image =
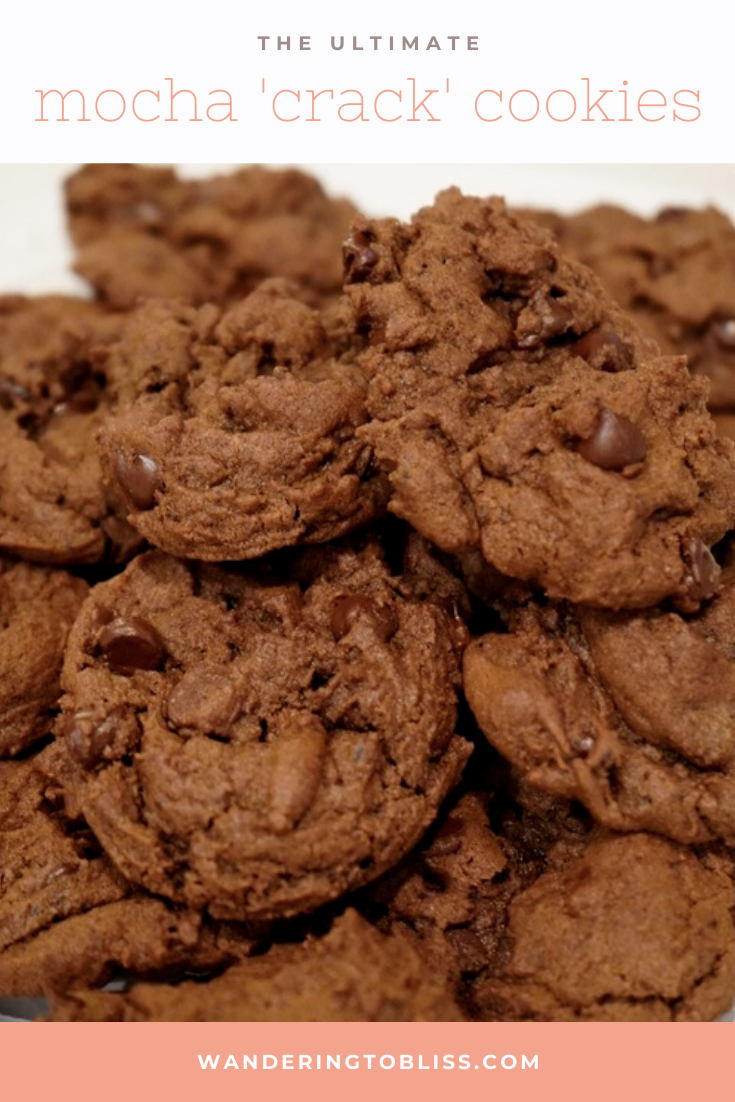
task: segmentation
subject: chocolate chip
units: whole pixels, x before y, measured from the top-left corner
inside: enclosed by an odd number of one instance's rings
[[[617,371],[630,369],[633,365],[633,358],[630,350],[614,331],[600,327],[595,327],[582,336],[574,345],[573,352],[596,369]]]
[[[90,713],[81,712],[67,715],[64,725],[64,737],[71,756],[84,768],[90,768],[100,761],[105,750],[111,743],[126,710],[121,706],[117,706],[104,717],[95,719]]]
[[[301,715],[294,714],[284,717],[272,753],[272,769],[269,787],[267,825],[276,834],[285,834],[292,830],[307,812],[318,795],[327,758],[328,734],[317,717],[307,714]]]
[[[177,729],[191,729],[207,735],[216,734],[223,736],[229,735],[241,709],[241,701],[237,686],[225,673],[195,668],[184,675],[169,695],[167,705],[167,715],[170,724]]]
[[[97,636],[97,643],[107,659],[111,670],[127,676],[135,670],[155,670],[161,663],[165,654],[165,646],[161,637],[157,630],[143,618],[136,616],[116,617],[102,627]]]
[[[332,606],[331,617],[331,628],[334,636],[337,641],[341,640],[361,617],[369,617],[381,639],[386,642],[398,629],[397,617],[389,607],[379,605],[370,598],[357,594],[352,594],[337,598]]]
[[[115,618],[115,614],[109,607],[102,605],[98,605],[93,608],[90,619],[92,632],[97,632],[103,626],[110,623]]]
[[[682,556],[687,568],[684,579],[686,593],[684,604],[680,604],[682,611],[691,612],[697,611],[700,603],[713,597],[717,592],[720,573],[720,568],[706,544],[697,536],[688,536],[683,539],[681,544]]]
[[[364,281],[378,262],[379,256],[377,252],[373,247],[373,237],[365,231],[356,230],[349,235],[343,244],[343,259],[345,278],[346,282],[353,283]]]
[[[124,493],[136,509],[143,510],[151,509],[155,504],[155,492],[159,485],[159,470],[155,461],[150,457],[140,454],[135,454],[129,461],[121,451],[116,458],[116,473],[118,481]]]
[[[711,322],[709,331],[711,336],[718,347],[729,354],[735,352],[735,317],[716,319]]]
[[[541,299],[537,294],[531,304],[538,314],[536,319],[537,327],[531,332],[523,334],[516,342],[519,349],[535,349],[547,340],[560,335],[567,330],[573,318],[572,311],[561,299],[550,296]]]
[[[592,435],[576,444],[576,450],[587,461],[604,470],[621,471],[629,465],[643,461],[648,453],[645,439],[636,425],[625,417],[617,414],[604,407],[599,414]]]
[[[12,379],[6,378],[0,378],[0,408],[8,411],[13,409],[16,405],[26,403],[31,399],[31,393],[26,387]]]

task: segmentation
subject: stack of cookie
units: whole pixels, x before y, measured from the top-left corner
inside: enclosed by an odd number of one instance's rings
[[[553,230],[566,252],[593,268],[609,292],[659,344],[666,353],[687,355],[691,370],[710,379],[708,405],[721,432],[735,438],[735,227],[725,214],[712,207],[695,210],[668,206],[650,220],[615,206],[602,205],[568,217],[543,211],[533,215]]]
[[[735,557],[727,541],[735,522],[735,450],[707,413],[707,385],[617,306],[588,268],[565,255],[548,229],[502,204],[446,192],[409,222],[365,219],[299,174],[250,170],[190,184],[161,169],[92,165],[67,184],[71,232],[96,300],[6,298],[0,305],[0,667],[0,996],[48,995],[55,1020],[710,1020],[729,1008],[735,994],[735,766]]]

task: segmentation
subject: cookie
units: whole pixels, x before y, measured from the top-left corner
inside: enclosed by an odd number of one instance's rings
[[[358,907],[381,928],[408,940],[435,974],[444,976],[460,996],[470,979],[492,968],[505,936],[508,902],[545,871],[549,852],[571,846],[576,853],[591,829],[592,822],[583,809],[567,801],[544,795],[518,784],[504,763],[496,762],[488,776],[476,752],[465,773],[465,791],[450,800],[421,844],[406,858],[358,896]]]
[[[386,524],[384,538],[397,540],[401,549],[400,558],[401,569],[405,588],[413,597],[439,605],[449,618],[451,640],[457,652],[461,654],[472,638],[471,629],[477,626],[476,610],[467,587],[454,560],[441,552],[408,526],[400,526],[397,533],[391,531]]]
[[[735,641],[735,564],[731,551],[726,555],[717,593],[696,615],[664,607],[635,613],[619,613],[534,602],[507,612],[509,632],[487,634],[470,645],[464,656],[464,688],[472,710],[487,738],[532,784],[557,795],[581,800],[598,820],[617,830],[649,830],[689,844],[735,839],[735,763],[731,738],[735,715],[735,675],[732,658]],[[719,568],[713,559],[693,560],[692,568],[703,586],[715,587]]]
[[[484,885],[493,885],[507,870],[507,861],[499,840],[490,829],[483,799],[475,794],[467,794],[442,814],[422,844],[367,891],[358,904],[382,928],[402,936],[426,962],[431,973],[444,977],[459,990],[464,972],[482,967],[490,959],[473,929]]]
[[[78,250],[74,269],[91,284],[99,296],[117,309],[128,309],[140,298],[174,298],[196,303],[234,301],[248,294],[264,277],[283,276],[296,280],[317,299],[337,293],[341,282],[340,247],[355,209],[348,201],[328,198],[315,178],[292,169],[277,171],[255,166],[203,180],[180,180],[172,169],[133,165],[88,164],[65,182],[69,230]]]
[[[145,305],[132,317],[120,342],[111,348],[108,369],[128,392],[137,388],[137,400],[128,401],[103,425],[98,438],[108,497],[146,540],[169,553],[209,561],[242,560],[260,556],[276,548],[335,539],[385,512],[387,483],[373,462],[371,446],[356,438],[356,430],[367,418],[362,380],[335,363],[331,343],[319,314],[295,296],[295,289],[282,281],[268,281],[242,302],[221,314],[208,307],[200,311],[161,304]]]
[[[111,866],[83,819],[67,812],[55,775],[55,746],[51,746],[34,758],[0,763],[0,996],[30,996],[65,989],[71,984],[103,984],[122,970],[144,975],[209,969],[245,954],[251,944],[243,934],[205,924],[201,916],[134,890]]]
[[[60,692],[59,676],[68,631],[88,591],[87,583],[63,571],[53,571],[43,567],[15,562],[0,555],[0,758],[16,754],[50,733]]]
[[[471,791],[441,819],[427,843],[382,882],[383,924],[407,941],[455,986],[460,1004],[474,1021],[705,1021],[728,1009],[735,991],[735,933],[730,910],[735,897],[729,877],[704,865],[690,850],[649,834],[615,835],[593,826],[566,801],[534,796],[526,790],[518,801]]]
[[[645,608],[673,595],[686,598],[692,593],[687,548],[697,546],[702,554],[728,531],[735,509],[735,480],[730,443],[718,439],[705,406],[705,383],[690,378],[684,359],[664,358],[610,301],[589,269],[563,257],[548,232],[506,211],[501,200],[469,199],[450,189],[408,223],[358,221],[345,249],[347,292],[353,304],[356,332],[364,342],[356,362],[369,380],[368,409],[371,419],[357,434],[372,444],[392,483],[391,508],[442,549],[458,555],[478,551],[501,573],[537,584],[550,595],[600,607]]]
[[[49,563],[85,563],[125,557],[138,537],[112,513],[103,492],[94,439],[110,400],[106,376],[96,361],[97,349],[114,335],[119,321],[93,304],[80,299],[52,296],[33,298],[6,296],[0,300],[0,549],[30,560]]]
[[[419,956],[398,939],[381,935],[353,910],[346,911],[325,936],[296,945],[276,945],[266,954],[234,965],[226,973],[203,984],[182,983],[177,986],[138,984],[122,994],[79,990],[52,1001],[52,1021],[274,1021],[285,1022],[370,1021],[429,1022],[464,1020],[448,989],[427,972]]]
[[[735,988],[735,937],[732,921],[733,888],[727,878],[705,868],[690,851],[652,835],[638,834],[627,836],[608,836],[592,841],[579,856],[547,871],[508,905],[507,945],[500,966],[474,983],[470,1001],[473,1014],[483,1020],[558,1021],[710,1021],[730,1008]]]
[[[693,371],[706,377],[710,382],[709,405],[714,410],[735,408],[735,227],[727,216],[711,206],[700,209],[668,208],[649,220],[614,206],[602,205],[570,217],[546,216],[565,251],[591,267],[614,298],[666,352],[686,355]]]
[[[403,596],[400,577],[391,576],[374,543],[310,550],[275,567],[225,568],[180,562],[156,552],[138,556],[123,574],[94,588],[70,636],[63,676],[63,742],[72,764],[71,791],[108,854],[124,876],[156,893],[222,918],[270,918],[307,912],[376,877],[414,845],[432,821],[443,798],[457,780],[470,749],[455,733],[457,665],[449,618],[438,605]]]
[[[714,412],[713,417],[718,433],[722,436],[731,440],[735,440],[735,413],[721,412]]]

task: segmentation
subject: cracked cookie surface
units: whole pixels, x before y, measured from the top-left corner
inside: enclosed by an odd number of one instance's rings
[[[72,984],[104,984],[122,970],[144,975],[210,968],[245,954],[249,943],[242,933],[205,926],[201,915],[165,903],[133,888],[112,866],[81,816],[67,811],[58,778],[57,748],[52,744],[33,758],[0,763],[0,996],[28,996],[63,990]]]
[[[294,169],[275,171],[257,166],[206,179],[180,180],[172,169],[130,164],[89,164],[66,181],[66,197],[69,228],[77,248],[76,269],[114,308],[130,308],[141,298],[173,298],[195,303],[233,301],[248,294],[264,277],[282,276],[298,281],[316,300],[338,292],[341,281],[340,246],[356,208],[346,200],[329,198],[315,179]]]
[[[223,314],[211,307],[199,311],[162,304],[147,305],[133,315],[121,340],[110,350],[109,370],[124,388],[126,378],[136,379],[136,397],[99,432],[100,453],[109,497],[144,537],[168,553],[210,561],[242,560],[260,556],[278,547],[336,539],[384,512],[387,495],[385,479],[375,467],[370,446],[356,437],[356,429],[366,421],[364,386],[358,374],[336,365],[330,340],[320,315],[298,298],[294,286],[273,279]]]
[[[502,793],[471,791],[445,812],[423,844],[370,892],[383,913],[378,923],[406,940],[456,989],[458,1001],[472,1019],[490,1021],[708,1021],[729,1008],[735,988],[735,934],[731,914],[734,887],[723,869],[709,868],[688,849],[648,834],[614,835],[596,825],[576,805],[521,788],[520,802],[512,801],[507,786]]]
[[[357,221],[345,248],[346,290],[352,301],[356,333],[364,343],[356,361],[369,380],[368,409],[372,420],[358,432],[373,445],[392,482],[391,508],[446,552],[465,553],[480,549],[488,562],[507,575],[541,585],[549,595],[601,607],[647,607],[673,595],[686,599],[692,589],[685,543],[698,540],[709,548],[729,530],[735,506],[735,478],[730,443],[718,439],[705,406],[705,384],[690,377],[683,359],[664,357],[614,305],[589,269],[564,257],[550,235],[530,221],[508,214],[501,200],[469,199],[450,189],[409,223]]]
[[[483,1020],[590,1021],[709,1021],[729,1008],[735,986],[735,941],[731,913],[733,893],[729,879],[704,867],[692,852],[649,834],[595,838],[581,854],[555,867],[554,860],[540,878],[511,902],[508,909],[508,942],[502,963],[492,976],[477,979],[471,997],[474,1013]]]
[[[88,591],[87,583],[63,571],[53,571],[41,566],[15,562],[0,555],[0,758],[18,753],[49,734],[61,691],[59,677],[68,632]]]
[[[390,574],[374,542],[358,549],[348,546],[313,549],[288,558],[285,575],[265,563],[257,571],[182,563],[157,552],[139,556],[120,577],[95,587],[72,631],[63,676],[63,743],[70,760],[72,792],[112,860],[129,879],[171,899],[206,908],[216,917],[266,918],[308,911],[377,876],[413,846],[432,821],[444,796],[457,780],[470,750],[454,733],[458,670],[449,617],[438,605],[402,594],[401,579]]]
[[[718,592],[695,614],[666,607],[638,612],[615,613],[534,602],[506,611],[508,633],[490,633],[475,641],[464,654],[464,686],[470,706],[487,738],[533,785],[553,793],[582,801],[598,820],[617,830],[647,829],[686,843],[704,843],[720,838],[735,842],[735,757],[732,734],[735,711],[735,676],[732,659],[735,642],[735,567],[731,548],[726,554],[719,582],[714,582],[720,569],[713,560],[700,563]]]
[[[698,209],[666,208],[650,220],[618,207],[602,205],[571,216],[541,215],[568,253],[593,268],[611,295],[667,352],[686,355],[693,371],[706,377],[710,384],[708,404],[715,411],[735,408],[735,226],[725,214],[712,207]]]
[[[29,560],[50,563],[85,563],[107,558],[125,558],[137,536],[113,514],[104,495],[94,437],[112,400],[113,389],[97,359],[98,351],[114,336],[121,321],[89,301],[60,296],[7,296],[0,298],[0,548]]]
[[[75,990],[52,1004],[53,1021],[83,1021],[459,1021],[464,1020],[449,991],[435,976],[428,975],[419,956],[398,939],[383,936],[351,910],[346,912],[325,936],[297,945],[277,945],[262,956],[240,963],[204,985],[187,983],[172,986],[140,984],[121,994]]]

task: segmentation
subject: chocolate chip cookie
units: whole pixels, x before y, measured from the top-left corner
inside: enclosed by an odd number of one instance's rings
[[[512,783],[501,792],[470,791],[444,814],[424,844],[372,890],[372,906],[383,907],[379,923],[408,941],[456,989],[458,1001],[473,1020],[635,1021],[708,1020],[729,1008],[735,988],[735,937],[730,910],[735,897],[730,879],[722,869],[709,868],[686,848],[645,833],[616,836],[594,825],[573,803],[533,793]]]
[[[170,553],[211,562],[255,558],[281,546],[334,540],[384,512],[388,485],[373,461],[372,447],[356,438],[356,429],[366,421],[364,382],[347,366],[338,365],[322,316],[299,299],[293,286],[274,279],[222,314],[209,307],[199,311],[162,304],[145,305],[132,317],[120,342],[111,349],[108,370],[126,393],[137,388],[137,400],[124,402],[120,413],[108,420],[98,435],[108,497],[148,541]]]
[[[710,558],[693,559],[692,569],[710,593],[719,588],[698,614],[665,607],[636,613],[614,613],[532,601],[507,613],[509,631],[490,633],[475,641],[464,654],[464,686],[470,706],[487,738],[532,784],[555,794],[581,800],[598,820],[617,830],[650,830],[687,843],[701,843],[720,838],[735,842],[735,762],[732,733],[735,716],[735,675],[732,658],[735,641],[735,564],[729,551],[718,583],[719,566]]]
[[[40,566],[17,563],[0,555],[0,758],[16,754],[50,733],[54,713],[60,693],[59,677],[68,631],[88,591],[86,583],[62,570],[54,571]]]
[[[692,369],[710,381],[709,406],[716,410],[735,408],[735,227],[726,215],[710,206],[701,209],[667,208],[650,220],[614,206],[602,205],[567,218],[556,215],[541,216],[553,229],[565,251],[591,267],[618,303],[627,310],[667,353],[686,354]]]
[[[71,791],[111,859],[126,877],[156,893],[224,918],[269,918],[307,912],[376,877],[414,845],[432,821],[444,796],[457,780],[470,750],[455,734],[457,663],[449,617],[437,604],[403,595],[400,576],[391,576],[374,542],[366,545],[319,548],[250,571],[180,562],[156,552],[138,556],[123,574],[94,588],[71,633],[63,675],[63,743],[72,765]]]
[[[39,995],[74,984],[103,984],[121,970],[144,975],[210,968],[244,955],[250,944],[242,932],[205,925],[201,915],[178,908],[133,889],[107,860],[84,820],[67,810],[57,776],[56,749],[53,745],[27,760],[0,763],[0,996]]]
[[[474,930],[484,890],[507,875],[507,860],[498,838],[489,826],[485,798],[474,793],[464,795],[449,809],[442,812],[425,840],[417,849],[366,891],[358,904],[377,925],[405,938],[427,963],[430,971],[446,978],[459,990],[464,973],[480,970],[490,959]]]
[[[502,201],[467,198],[450,189],[406,225],[395,221],[357,221],[345,248],[346,287],[353,304],[356,331],[364,343],[357,362],[369,380],[368,409],[372,420],[359,430],[390,474],[393,510],[441,548],[454,554],[481,550],[486,560],[502,573],[540,585],[549,594],[602,608],[646,607],[672,596],[689,599],[692,587],[688,547],[710,547],[727,532],[735,512],[735,475],[730,444],[717,438],[705,405],[705,384],[690,377],[684,360],[664,357],[611,302],[590,270],[563,256],[547,231],[506,211]]]
[[[428,974],[419,956],[397,938],[382,936],[353,910],[348,910],[325,936],[296,945],[275,945],[268,953],[233,966],[225,974],[204,984],[183,983],[176,986],[139,984],[120,994],[76,990],[52,1001],[53,1021],[418,1021],[463,1021],[449,990],[437,978]]]
[[[233,301],[245,296],[266,276],[284,276],[297,281],[317,299],[338,292],[341,281],[340,246],[355,210],[348,201],[328,198],[315,178],[295,170],[272,171],[258,165],[204,180],[180,180],[172,169],[128,164],[89,164],[68,179],[65,187],[70,232],[78,250],[75,268],[113,308],[128,309],[140,298],[176,298],[195,303]]]
[[[51,296],[36,298],[8,296],[0,299],[0,548],[27,559],[50,563],[84,563],[126,556],[135,537],[127,525],[112,514],[104,495],[94,439],[110,399],[105,372],[97,363],[97,350],[113,337],[119,321],[93,304],[80,299]]]
[[[724,875],[706,868],[690,850],[648,834],[609,835],[591,841],[577,856],[555,863],[553,852],[548,870],[508,905],[507,942],[493,970],[473,983],[469,1001],[473,1015],[483,1020],[560,1021],[709,1021],[729,1008],[735,988],[735,941],[731,913],[734,896],[731,882]]]

